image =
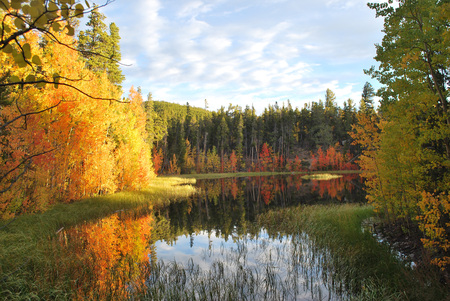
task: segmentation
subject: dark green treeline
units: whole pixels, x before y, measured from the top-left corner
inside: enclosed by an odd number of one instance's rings
[[[192,107],[188,103],[184,105],[152,100],[151,93],[144,104],[148,118],[147,122],[148,132],[152,133],[149,141],[153,146],[153,153],[156,173],[163,174],[230,171],[230,164],[236,166],[235,170],[249,170],[258,161],[264,142],[270,150],[270,155],[277,158],[279,167],[284,166],[288,160],[297,157],[307,159],[311,151],[315,151],[320,147],[324,150],[331,146],[337,146],[339,151],[357,153],[357,149],[351,145],[352,140],[348,133],[356,122],[357,108],[353,99],[346,100],[342,108],[337,105],[335,95],[329,88],[325,94],[325,101],[321,100],[307,104],[302,108],[294,108],[289,101],[267,106],[261,115],[257,114],[254,107],[244,107],[230,105],[213,112],[204,109]],[[373,87],[367,82],[362,92],[360,107],[366,110],[373,109]]]

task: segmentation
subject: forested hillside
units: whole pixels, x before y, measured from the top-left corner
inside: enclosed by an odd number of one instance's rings
[[[352,139],[349,134],[357,119],[358,110],[353,99],[345,100],[343,108],[337,106],[335,93],[328,89],[323,100],[314,101],[301,108],[293,107],[289,101],[269,105],[260,116],[256,114],[254,107],[242,107],[231,105],[214,112],[210,112],[197,108],[154,101],[144,103],[145,107],[153,112],[155,117],[147,122],[149,126],[158,124],[158,135],[154,141],[155,170],[159,173],[175,174],[179,173],[241,171],[246,170],[270,170],[285,171],[315,169],[353,169],[357,167],[351,164],[353,156],[358,153],[358,148],[351,145]],[[374,90],[370,84],[366,82],[360,101],[361,112],[374,112],[373,104]],[[310,161],[315,158],[320,162]]]

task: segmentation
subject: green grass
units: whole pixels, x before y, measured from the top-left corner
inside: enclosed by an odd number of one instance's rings
[[[321,174],[325,173],[325,171],[314,171],[312,172],[247,172],[225,173],[217,173],[195,174],[188,174],[178,175],[177,177],[181,178],[190,179],[216,179],[220,178],[241,177],[267,176],[286,175],[310,175]],[[352,170],[343,170],[339,171],[326,171],[326,173],[329,174],[348,174],[359,173],[362,171]],[[160,178],[171,178],[168,176],[163,176]]]
[[[343,288],[351,293],[351,299],[358,300],[444,300],[450,291],[440,284],[438,274],[432,267],[423,267],[413,270],[405,266],[400,260],[393,256],[387,245],[378,243],[369,231],[363,231],[361,223],[374,214],[372,207],[365,205],[346,204],[342,205],[325,205],[303,206],[271,211],[259,217],[259,223],[266,228],[274,235],[294,233],[304,231],[313,242],[323,260],[323,265],[327,267],[330,280],[334,283],[343,283]]]
[[[274,210],[260,215],[254,226],[256,231],[262,227],[268,232],[269,236],[277,241],[271,248],[263,242],[248,247],[245,237],[236,242],[236,247],[226,250],[220,249],[220,255],[212,257],[211,267],[204,268],[191,261],[184,265],[178,262],[157,262],[151,271],[149,286],[140,298],[150,300],[288,300],[295,299],[298,293],[309,292],[318,300],[328,299],[326,289],[332,290],[332,299],[361,301],[368,300],[416,300],[420,301],[445,300],[449,290],[441,285],[431,270],[411,270],[392,254],[387,245],[380,244],[373,238],[371,233],[361,227],[361,223],[374,215],[373,208],[367,205],[343,204],[339,205],[325,205],[303,206]],[[249,252],[271,249],[269,261],[265,262],[263,252],[256,254],[257,261],[246,264]],[[299,281],[305,284],[297,291]],[[324,283],[326,288],[324,292],[320,283]],[[279,272],[285,272],[284,276],[280,276]]]
[[[93,221],[110,215],[116,212],[126,210],[145,211],[149,212],[153,207],[184,199],[197,191],[191,184],[195,183],[195,179],[184,179],[174,177],[170,178],[155,178],[147,189],[137,192],[124,192],[108,195],[89,198],[69,204],[56,204],[44,213],[23,215],[12,221],[3,222],[4,226],[0,230],[0,299],[4,296],[9,296],[5,299],[32,299],[37,292],[45,292],[43,298],[53,298],[51,291],[61,297],[62,291],[57,292],[57,288],[45,287],[45,283],[36,283],[35,280],[38,274],[42,273],[54,264],[54,258],[49,258],[50,242],[55,239],[59,230],[68,228],[86,222]]]

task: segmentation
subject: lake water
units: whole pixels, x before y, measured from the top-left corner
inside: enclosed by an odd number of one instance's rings
[[[212,300],[219,298],[223,299],[276,300],[340,300],[347,295],[328,278],[326,272],[326,250],[318,250],[310,240],[307,234],[301,233],[285,236],[273,234],[269,235],[267,230],[256,227],[254,222],[258,215],[277,208],[284,208],[301,205],[364,202],[361,180],[357,174],[349,174],[337,179],[325,180],[304,180],[298,175],[267,177],[251,177],[196,181],[201,192],[187,201],[173,204],[158,210],[160,234],[152,248],[151,261],[156,267],[150,278],[149,287],[155,288],[150,295],[157,300],[166,296],[181,297],[188,292],[192,298]],[[171,285],[171,291],[156,289]]]

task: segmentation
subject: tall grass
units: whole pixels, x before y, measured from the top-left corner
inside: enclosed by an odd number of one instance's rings
[[[155,178],[146,190],[137,192],[123,192],[115,194],[95,197],[69,204],[58,204],[43,213],[24,215],[18,217],[4,226],[0,226],[0,299],[12,300],[33,299],[52,299],[57,298],[66,299],[68,292],[61,287],[55,287],[53,282],[47,280],[57,277],[65,277],[59,274],[55,266],[58,259],[54,256],[64,256],[64,254],[56,254],[52,241],[56,240],[59,232],[76,225],[106,217],[116,212],[132,210],[138,214],[148,212],[155,206],[160,206],[166,203],[184,199],[197,191],[192,185],[196,181],[192,179],[168,178]]]
[[[269,238],[260,234],[237,239],[235,247],[227,249],[220,247],[206,249],[203,256],[212,258],[211,268],[201,268],[202,264],[191,259],[186,263],[171,261],[154,261],[146,288],[138,298],[149,300],[382,300],[446,300],[448,289],[440,285],[431,272],[427,273],[427,281],[423,280],[422,271],[412,270],[392,254],[388,246],[377,243],[370,232],[361,229],[361,222],[374,215],[371,206],[352,205],[330,205],[302,206],[277,210],[260,215],[254,229],[263,227]]]
[[[388,245],[378,243],[369,231],[363,231],[360,224],[372,215],[374,210],[369,206],[347,205],[327,205],[305,206],[268,212],[260,217],[260,223],[270,229],[273,235],[281,233],[292,233],[292,231],[302,231],[308,234],[319,254],[325,254],[323,265],[329,278],[327,280],[336,283],[342,283],[343,289],[349,293],[349,299],[358,300],[446,300],[450,290],[439,283],[439,275],[429,267],[421,269],[412,269],[393,254]]]
[[[151,270],[147,287],[140,299],[153,300],[289,300],[324,299],[333,300],[340,297],[321,281],[320,276],[323,270],[319,265],[320,256],[311,252],[309,240],[305,235],[290,236],[277,239],[268,238],[264,230],[255,237],[247,236],[237,239],[235,247],[210,249],[206,250],[203,255],[207,261],[213,259],[209,268],[203,268],[191,259],[184,263],[173,261],[166,262],[162,261],[156,262]]]

